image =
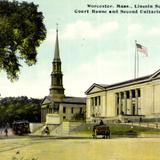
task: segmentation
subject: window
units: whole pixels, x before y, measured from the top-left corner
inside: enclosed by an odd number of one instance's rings
[[[99,96],[95,97],[93,97],[91,98],[92,106],[102,105],[101,104],[101,97]]]
[[[49,113],[52,113],[52,108],[49,108]]]
[[[131,90],[132,94],[132,98],[135,98],[135,90]]]
[[[130,98],[129,91],[126,91],[127,100],[128,99]]]
[[[71,113],[74,113],[74,108],[72,106],[71,111]]]
[[[63,113],[66,113],[66,107],[63,107]]]
[[[82,113],[82,107],[80,107],[80,113]]]
[[[59,77],[57,77],[57,85],[61,85],[61,78]]]
[[[99,105],[101,105],[101,97],[100,96],[98,97],[99,101]]]
[[[56,111],[58,114],[59,110],[59,104],[54,103],[53,109],[55,113]]]
[[[95,106],[97,106],[97,97],[95,97]]]
[[[66,116],[63,116],[63,120],[67,119],[66,118]]]
[[[123,92],[119,94],[121,94],[121,99],[124,99],[124,93]]]
[[[58,71],[61,71],[61,65],[58,65]]]
[[[141,95],[140,89],[138,89],[138,97],[142,96]]]
[[[117,92],[116,94],[116,101],[117,105],[119,101],[119,97]]]
[[[57,69],[57,65],[58,64],[54,63],[54,71],[58,70]]]

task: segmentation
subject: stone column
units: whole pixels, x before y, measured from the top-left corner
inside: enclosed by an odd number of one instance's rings
[[[44,108],[43,111],[43,116],[42,119],[43,117],[43,122],[46,122],[46,120],[47,108]]]
[[[127,95],[125,90],[124,93],[124,114],[127,114]]]
[[[118,109],[119,108],[118,103],[118,93],[116,93],[115,104],[115,115],[117,116],[119,114]]]
[[[135,92],[135,103],[136,113],[138,116],[138,89],[136,89]]]
[[[86,116],[87,120],[90,120],[91,116],[92,113],[93,115],[93,108],[90,107],[94,107],[92,105],[92,99],[91,98],[87,98],[86,103],[87,101],[86,106]]]
[[[107,111],[106,113],[107,109],[106,98],[107,96],[106,95],[102,95],[100,98],[100,102],[101,112],[102,114],[100,115],[104,117],[107,116]]]
[[[41,122],[45,121],[44,120],[44,112],[42,108],[41,109]]]
[[[99,106],[99,96],[97,96],[97,106]]]
[[[130,104],[130,113],[132,116],[132,90],[129,91]]]
[[[122,102],[121,95],[121,91],[119,94],[119,115],[121,115],[121,110],[122,112],[121,106]]]

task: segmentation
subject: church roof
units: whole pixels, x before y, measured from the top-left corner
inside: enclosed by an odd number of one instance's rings
[[[66,97],[63,99],[63,103],[81,103],[85,104],[86,102],[86,98],[82,97]]]
[[[57,103],[61,103],[74,104],[86,104],[86,98],[82,97],[69,97],[69,96],[64,98],[60,101],[53,100],[55,99],[50,96],[46,96],[42,101],[41,104]]]

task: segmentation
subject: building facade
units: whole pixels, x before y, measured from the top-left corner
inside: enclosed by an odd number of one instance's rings
[[[50,92],[50,94],[43,99],[41,107],[41,120],[42,122],[46,122],[46,118],[47,114],[58,114],[61,120],[61,122],[65,120],[66,121],[76,120],[83,119],[85,115],[86,103],[86,99],[82,97],[73,97],[65,96],[63,84],[63,76],[61,68],[61,62],[59,48],[58,31],[57,29],[56,34],[55,49],[53,62],[52,63],[51,83]]]
[[[117,119],[124,117],[128,118],[128,119],[132,117],[156,117],[160,115],[160,70],[159,70],[151,75],[150,75],[127,81],[115,84],[110,85],[98,84],[94,84],[85,92],[87,96],[86,105],[86,115],[87,121],[91,121],[96,118]]]

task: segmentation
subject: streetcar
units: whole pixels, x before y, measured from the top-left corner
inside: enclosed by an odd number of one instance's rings
[[[29,122],[27,121],[17,121],[13,122],[12,126],[13,132],[15,135],[23,135],[31,133],[30,132]]]

